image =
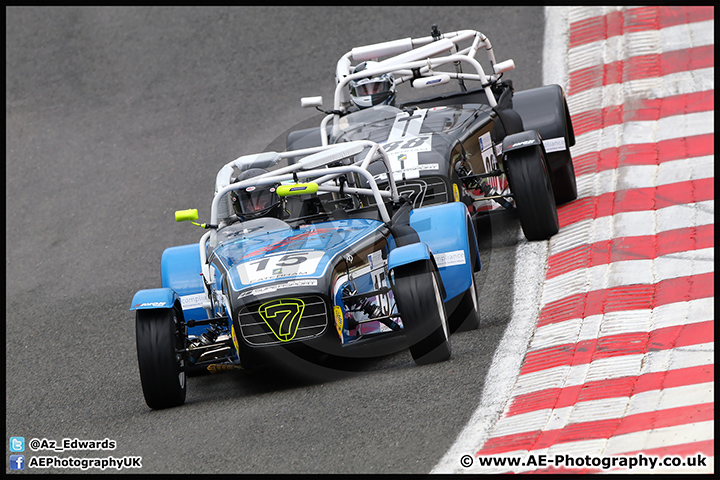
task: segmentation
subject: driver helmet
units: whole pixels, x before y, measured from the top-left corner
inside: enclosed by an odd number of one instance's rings
[[[262,186],[252,186],[239,190],[232,191],[230,195],[231,201],[236,214],[244,221],[255,218],[264,217],[272,217],[279,218],[282,211],[282,203],[280,198],[276,192],[277,185],[264,185]],[[256,168],[252,168],[241,173],[237,178],[234,183],[249,179],[267,173],[267,170]]]
[[[356,79],[349,82],[350,95],[353,102],[359,109],[367,108],[377,105],[393,105],[395,98],[395,80],[392,74],[386,73],[379,76],[373,77]],[[371,61],[367,61],[359,64],[352,70],[353,74],[377,67],[379,62]]]

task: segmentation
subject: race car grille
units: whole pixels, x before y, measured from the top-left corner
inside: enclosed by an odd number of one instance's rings
[[[429,205],[446,203],[450,201],[447,188],[445,183],[441,177],[428,176],[409,180],[397,181],[396,186],[400,195],[405,194],[413,201],[413,207],[416,208]]]
[[[238,316],[238,323],[241,335],[249,345],[263,346],[287,343],[302,340],[307,340],[321,335],[327,327],[328,317],[326,303],[322,297],[316,295],[287,298],[278,298],[255,303],[241,307]]]

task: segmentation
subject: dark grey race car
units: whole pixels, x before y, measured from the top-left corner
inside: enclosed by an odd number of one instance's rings
[[[369,140],[380,144],[391,159],[396,183],[401,192],[411,194],[415,207],[458,201],[465,202],[472,215],[496,209],[516,209],[527,240],[545,240],[559,231],[557,205],[577,199],[577,188],[570,148],[576,143],[571,119],[562,88],[558,84],[515,92],[510,80],[501,81],[504,72],[515,68],[512,60],[496,63],[490,41],[484,34],[472,29],[442,34],[434,25],[431,36],[413,39],[409,38],[354,48],[338,60],[333,110],[327,111],[320,127],[291,132],[287,139],[287,150],[358,140]],[[475,55],[481,48],[487,52],[493,74],[486,75]],[[302,98],[303,106],[321,108],[322,97]],[[379,169],[375,178],[381,186],[388,183]],[[402,97],[396,93],[400,84],[409,84]],[[426,89],[433,89],[435,95],[418,97]],[[471,82],[479,83],[479,88],[467,89]]]

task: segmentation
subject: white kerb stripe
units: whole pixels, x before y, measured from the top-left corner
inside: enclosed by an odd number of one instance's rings
[[[644,354],[626,355],[595,360],[589,363],[571,366],[565,365],[520,375],[513,391],[513,397],[547,389],[571,387],[591,382],[687,368],[714,364],[714,342],[706,343],[671,349],[650,351]]]
[[[674,73],[665,76],[634,80],[628,82],[606,85],[581,91],[568,96],[568,108],[573,116],[577,116],[587,111],[597,110],[607,107],[623,105],[627,101],[634,101],[638,98],[661,99],[673,96],[714,90],[714,67]]]
[[[536,329],[528,351],[534,351],[598,338],[629,333],[648,332],[658,329],[704,322],[714,320],[714,298],[703,298],[685,302],[679,302],[660,306],[653,309],[645,309],[626,311],[612,312],[580,318],[575,318],[561,322],[545,325]]]
[[[714,271],[714,248],[701,249],[665,255],[652,259],[622,261],[575,270],[547,280],[542,296],[542,304],[545,305],[575,294],[586,293],[591,291],[638,284],[655,284],[661,281],[680,277],[710,273]]]
[[[666,231],[714,224],[714,200],[671,206],[652,211],[621,212],[614,215],[584,220],[566,226],[556,235],[550,239],[550,252],[552,256],[579,246],[625,237],[653,235]]]
[[[666,117],[656,121],[646,121],[630,122],[618,125],[612,125],[601,129],[588,132],[578,136],[576,140],[576,145],[570,148],[574,157],[611,148],[616,148],[630,144],[645,144],[680,138],[714,133],[714,112],[710,111]]]
[[[642,392],[636,395],[606,398],[580,402],[568,407],[544,409],[501,418],[491,433],[490,438],[540,431],[560,430],[569,425],[621,418],[630,415],[646,413],[686,406],[690,397],[695,405],[714,402],[714,382],[702,383]]]
[[[568,50],[568,62],[575,71],[610,63],[627,60],[633,57],[644,55],[657,54],[687,49],[689,44],[694,47],[714,45],[714,19],[700,22],[672,26],[657,30],[649,30],[630,33],[580,45]]]

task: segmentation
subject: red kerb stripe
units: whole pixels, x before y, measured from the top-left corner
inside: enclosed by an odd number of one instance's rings
[[[626,212],[631,212],[655,210],[676,205],[683,205],[710,200],[714,200],[714,178],[706,178],[650,187],[623,190],[605,193],[598,196],[580,198],[558,208],[560,228],[585,220],[594,219]]]
[[[572,116],[573,129],[576,136],[592,131],[619,124],[632,121],[652,121],[672,116],[694,113],[714,111],[714,90],[698,92],[656,99],[646,99],[633,103],[609,106],[605,108],[586,111]]]
[[[547,448],[562,443],[607,438],[618,435],[658,428],[668,427],[712,420],[714,419],[714,403],[706,403],[625,416],[621,418],[571,424],[562,429],[526,432],[498,437],[489,438],[477,455],[485,455],[496,454],[518,450],[537,450]]]
[[[572,295],[545,305],[541,311],[537,327],[577,318],[585,318],[592,315],[597,315],[615,311],[619,311],[655,308],[662,305],[704,298],[714,297],[714,271],[703,274],[669,279],[661,281],[656,284],[645,284],[624,286],[592,291],[585,293]]]
[[[615,148],[611,148],[578,156],[573,159],[574,168],[577,176],[615,169],[622,166],[645,165],[657,165],[669,161],[706,156],[714,154],[714,133],[666,140],[650,144],[630,144]]]
[[[651,7],[629,8],[625,10],[611,12],[605,15],[589,18],[570,24],[569,47],[573,48],[585,44],[606,39],[618,35],[636,32],[661,29],[677,25],[692,23],[714,19],[714,8],[710,6],[693,6],[687,7],[676,6],[672,7]]]
[[[714,45],[707,45],[657,54],[643,55],[577,70],[569,74],[568,95],[573,95],[589,89],[641,79],[660,77],[675,73],[707,68],[714,66]]]
[[[517,396],[513,400],[507,416],[511,416],[551,408],[563,408],[575,405],[580,402],[620,397],[628,397],[642,392],[709,382],[714,381],[714,365],[702,365],[666,371],[649,373],[638,376],[629,376],[588,382],[582,385],[576,385],[563,388],[546,389]]]
[[[713,247],[714,243],[714,224],[666,231],[653,235],[622,237],[579,246],[549,257],[546,278],[550,279],[580,268],[588,268],[620,261],[651,259],[664,255]]]
[[[629,355],[644,354],[650,351],[666,350],[682,346],[695,345],[714,341],[714,320],[697,323],[661,328],[646,332],[636,332],[613,335],[535,350],[527,353],[519,375],[523,375],[560,366],[571,366],[585,364],[601,359]]]

